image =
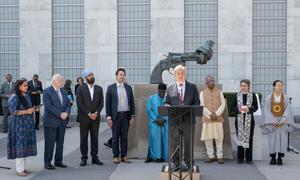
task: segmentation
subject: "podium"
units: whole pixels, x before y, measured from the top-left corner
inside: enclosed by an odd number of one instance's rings
[[[165,175],[163,175],[166,171],[168,174],[168,180],[177,179],[181,180],[189,178],[190,180],[195,179],[195,173],[199,174],[198,179],[200,179],[200,176],[199,167],[193,165],[193,146],[194,140],[193,142],[194,131],[191,129],[194,124],[194,118],[198,116],[202,116],[203,107],[198,105],[196,106],[161,106],[157,109],[160,116],[168,116],[169,120],[168,121],[168,128],[169,126],[168,135],[168,166],[164,166],[162,169],[162,173],[161,177],[165,179]],[[187,121],[188,119],[189,123],[189,137],[190,141],[189,146],[189,164],[185,164],[183,157],[183,125],[183,121]],[[173,125],[178,126],[179,141],[178,145],[175,145],[172,150],[172,145],[173,141],[171,129]],[[179,157],[179,164],[176,165],[173,161],[177,152]]]

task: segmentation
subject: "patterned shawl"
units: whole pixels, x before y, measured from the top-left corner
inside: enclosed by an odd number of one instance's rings
[[[237,138],[237,145],[239,146],[243,146],[243,148],[249,148],[250,133],[251,121],[251,116],[253,116],[249,113],[239,113],[237,116]],[[243,94],[244,93],[240,92],[238,93],[237,94],[237,101],[238,107],[240,110],[241,106],[244,106],[243,101]],[[247,94],[247,100],[246,105],[250,110],[250,108],[252,105],[253,97],[253,93],[249,92]]]

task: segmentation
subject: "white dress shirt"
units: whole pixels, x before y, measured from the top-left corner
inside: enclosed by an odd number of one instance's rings
[[[89,89],[91,99],[93,102],[94,90],[94,84],[92,84],[92,86],[89,84],[87,84]]]

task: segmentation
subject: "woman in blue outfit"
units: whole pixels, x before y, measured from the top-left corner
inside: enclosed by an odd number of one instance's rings
[[[25,158],[29,156],[37,156],[36,140],[35,125],[33,115],[35,108],[33,108],[31,102],[30,97],[27,93],[28,88],[28,84],[26,79],[21,79],[16,81],[15,86],[15,93],[9,99],[9,108],[10,112],[9,123],[8,135],[7,154],[8,159],[16,159],[16,167],[17,175],[22,176],[27,176],[29,172],[26,169],[26,165]]]

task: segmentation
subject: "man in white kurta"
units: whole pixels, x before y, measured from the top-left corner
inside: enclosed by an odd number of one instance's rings
[[[200,98],[201,106],[205,107],[203,108],[202,124],[203,122],[202,129],[201,140],[205,142],[207,153],[208,159],[204,162],[209,163],[213,162],[214,158],[215,158],[214,151],[213,140],[216,144],[216,153],[218,160],[219,165],[224,163],[223,156],[223,124],[224,120],[222,116],[225,108],[225,100],[222,92],[219,88],[215,87],[215,79],[210,75],[206,77],[206,87],[200,94]]]

